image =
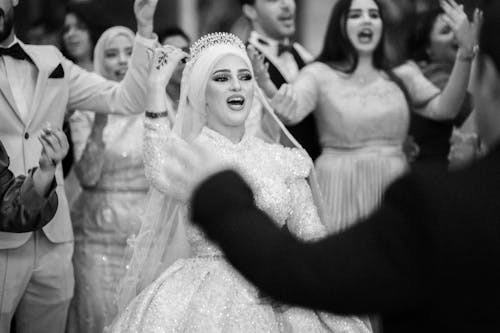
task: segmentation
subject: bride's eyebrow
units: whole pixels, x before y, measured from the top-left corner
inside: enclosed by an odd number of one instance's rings
[[[230,70],[228,69],[219,69],[221,70],[217,70],[212,73],[212,75],[226,73],[230,73]]]

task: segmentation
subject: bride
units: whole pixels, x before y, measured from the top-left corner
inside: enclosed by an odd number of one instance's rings
[[[140,233],[133,242],[133,253],[126,277],[119,288],[119,305],[121,311],[111,328],[111,332],[365,332],[371,332],[370,324],[355,317],[346,317],[278,304],[261,294],[227,263],[220,250],[213,244],[193,225],[188,222],[187,202],[165,196],[173,186],[168,182],[163,167],[169,164],[169,146],[180,145],[190,150],[200,145],[209,150],[219,163],[237,168],[251,185],[257,205],[294,236],[305,241],[314,240],[327,235],[316,207],[320,207],[316,190],[312,192],[306,178],[312,179],[312,161],[302,149],[285,147],[266,143],[257,138],[245,134],[245,122],[250,111],[254,94],[262,96],[255,83],[251,64],[243,44],[236,36],[224,33],[205,35],[191,47],[191,55],[183,74],[178,114],[174,116],[165,99],[165,88],[176,66],[186,54],[170,46],[155,49],[151,67],[149,97],[145,125],[145,154],[146,174],[154,189],[150,193],[147,206],[142,216],[143,223]],[[278,126],[287,134],[281,123],[269,111]],[[187,191],[174,196],[188,198]],[[289,136],[290,143],[296,141]],[[233,221],[236,228],[239,221]]]

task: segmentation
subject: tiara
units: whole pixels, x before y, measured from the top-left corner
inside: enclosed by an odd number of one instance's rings
[[[198,58],[201,53],[205,50],[213,46],[222,45],[234,46],[243,50],[245,50],[245,46],[241,40],[235,35],[231,33],[221,32],[216,32],[205,35],[196,41],[190,48],[190,62],[191,62]]]

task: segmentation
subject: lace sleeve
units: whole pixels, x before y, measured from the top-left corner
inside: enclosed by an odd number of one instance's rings
[[[292,125],[300,122],[316,108],[320,94],[315,71],[316,64],[312,64],[303,69],[293,83],[293,87],[297,98],[297,105],[294,113],[292,119],[289,120]]]
[[[292,204],[293,210],[287,222],[287,226],[291,233],[302,240],[309,241],[316,240],[325,236],[326,236],[326,230],[324,226],[321,222],[316,208],[308,182],[303,178],[298,178],[290,181],[290,191],[291,189],[293,203]]]
[[[166,151],[167,146],[171,136],[171,126],[167,117],[150,118],[146,116],[145,120],[144,141],[144,155],[145,173],[146,177],[153,187],[165,194],[169,188],[165,173],[162,171],[167,162],[168,158]]]

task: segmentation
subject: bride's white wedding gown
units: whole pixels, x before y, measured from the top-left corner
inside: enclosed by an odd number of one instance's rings
[[[164,271],[158,279],[137,296],[119,316],[111,329],[112,332],[294,332],[371,332],[369,324],[356,317],[345,317],[278,304],[271,301],[263,295],[227,263],[221,251],[190,223],[187,227],[188,240],[191,247],[191,258],[178,260]],[[254,137],[246,136],[236,145],[217,132],[204,128],[196,140],[200,144],[208,148],[224,163],[237,167],[254,191],[256,204],[278,223],[302,240],[314,240],[324,236],[326,231],[318,216],[306,178],[312,167],[312,162],[304,151],[266,143]],[[164,189],[161,173],[161,165],[168,162],[168,156],[162,156],[165,150],[161,148],[165,133],[154,119],[146,119],[145,148],[155,150],[146,152],[146,165],[155,187],[160,190]]]

